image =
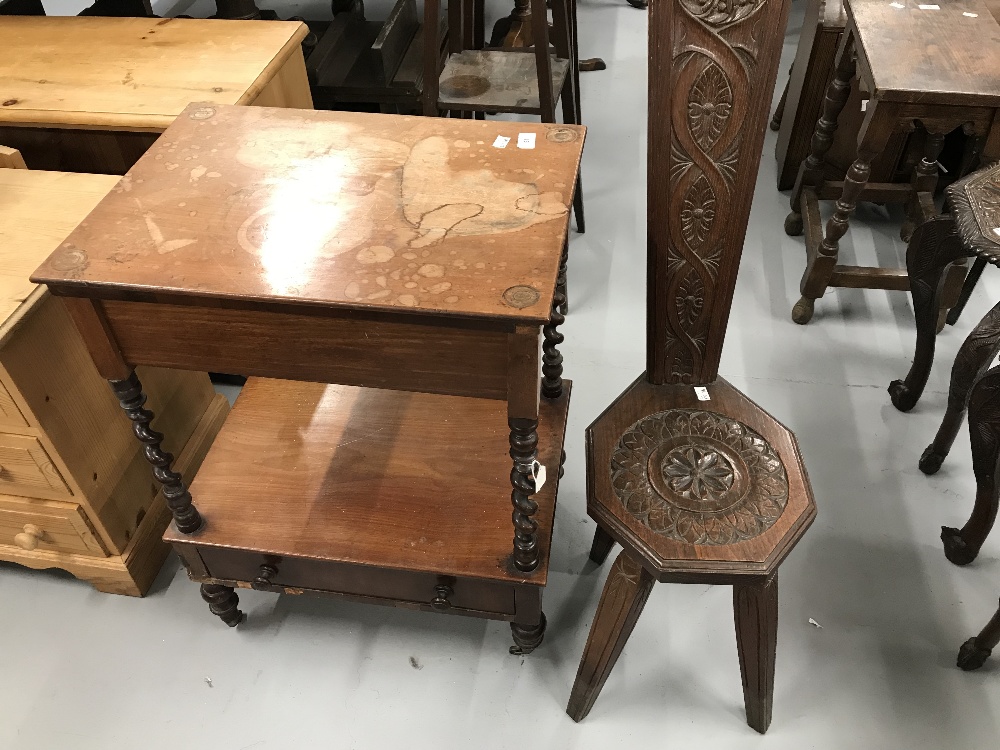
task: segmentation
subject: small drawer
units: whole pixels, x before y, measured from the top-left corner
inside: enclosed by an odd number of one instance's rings
[[[37,438],[29,436],[0,433],[0,492],[31,497],[58,499],[72,494],[64,480]]]
[[[16,404],[13,398],[1,381],[0,384],[0,426],[11,427],[25,427],[30,425]]]
[[[249,583],[266,590],[269,586],[308,589],[434,610],[514,615],[515,609],[514,585],[494,581],[440,576],[432,573],[404,571],[353,564],[257,554],[239,550],[229,550],[211,547],[199,547],[198,551],[211,578]]]
[[[30,500],[0,495],[0,545],[27,551],[54,551],[105,557],[106,553],[90,527],[80,506],[70,503],[47,500]]]

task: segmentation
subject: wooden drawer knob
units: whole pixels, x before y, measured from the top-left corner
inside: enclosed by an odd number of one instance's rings
[[[271,564],[264,563],[260,566],[257,577],[252,582],[252,588],[256,590],[267,591],[272,584],[272,580],[278,573],[276,566]]]
[[[23,532],[14,536],[14,543],[19,547],[28,551],[36,549],[39,542],[44,536],[44,531],[39,527],[33,524],[26,524],[23,528]]]
[[[444,584],[439,584],[434,587],[435,596],[431,601],[432,606],[440,610],[449,609],[452,605],[449,598],[454,592],[451,586]]]

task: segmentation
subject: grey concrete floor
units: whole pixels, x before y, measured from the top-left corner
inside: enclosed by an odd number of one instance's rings
[[[939,336],[938,362],[922,402],[908,415],[892,408],[884,388],[909,366],[914,336],[911,300],[901,292],[835,290],[822,300],[809,327],[794,326],[789,317],[804,261],[802,242],[781,232],[788,198],[776,191],[772,132],[764,150],[721,373],[797,433],[819,504],[819,519],[783,566],[774,722],[764,738],[745,726],[728,587],[658,585],[591,716],[577,726],[563,712],[607,569],[586,562],[594,525],[585,515],[583,429],[644,367],[645,74],[646,15],[620,0],[579,0],[582,54],[605,56],[609,70],[583,75],[584,116],[590,130],[583,162],[589,232],[571,240],[570,280],[573,308],[564,330],[567,373],[575,382],[546,606],[550,625],[544,646],[526,658],[508,656],[509,632],[504,624],[333,601],[240,592],[249,621],[234,632],[211,615],[174,558],[167,563],[149,596],[141,600],[101,594],[66,575],[0,564],[0,748],[22,750],[104,750],[109,747],[246,749],[435,747],[520,748],[696,747],[707,748],[997,748],[1000,704],[1000,657],[977,673],[964,674],[953,665],[957,650],[994,612],[1000,592],[1000,533],[988,541],[975,565],[960,569],[945,561],[937,538],[940,525],[961,525],[971,508],[974,486],[966,432],[938,476],[924,477],[915,466],[944,409],[950,364],[964,336],[1000,294],[1000,277],[988,270],[959,325]],[[875,208],[863,208],[843,245],[844,256],[865,263],[901,264],[904,252],[895,223]],[[781,79],[790,62],[802,17],[798,2],[786,36]]]

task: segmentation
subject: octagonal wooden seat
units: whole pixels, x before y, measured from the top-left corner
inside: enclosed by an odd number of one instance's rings
[[[643,377],[638,380],[587,429],[588,513],[599,523],[590,558],[602,564],[616,541],[624,547],[609,574],[567,709],[577,722],[588,714],[632,631],[655,582],[730,584],[734,586],[734,613],[748,724],[761,733],[770,723],[776,647],[778,567],[815,517],[816,508],[794,436],[781,424],[721,378],[706,387],[710,400],[701,402],[691,386],[653,386]]]

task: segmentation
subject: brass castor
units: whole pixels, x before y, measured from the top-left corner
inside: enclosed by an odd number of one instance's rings
[[[803,297],[793,306],[792,313],[792,320],[799,325],[805,325],[813,318],[815,300]]]
[[[798,213],[792,211],[786,218],[784,222],[784,231],[789,236],[801,236],[804,230],[802,214]]]

